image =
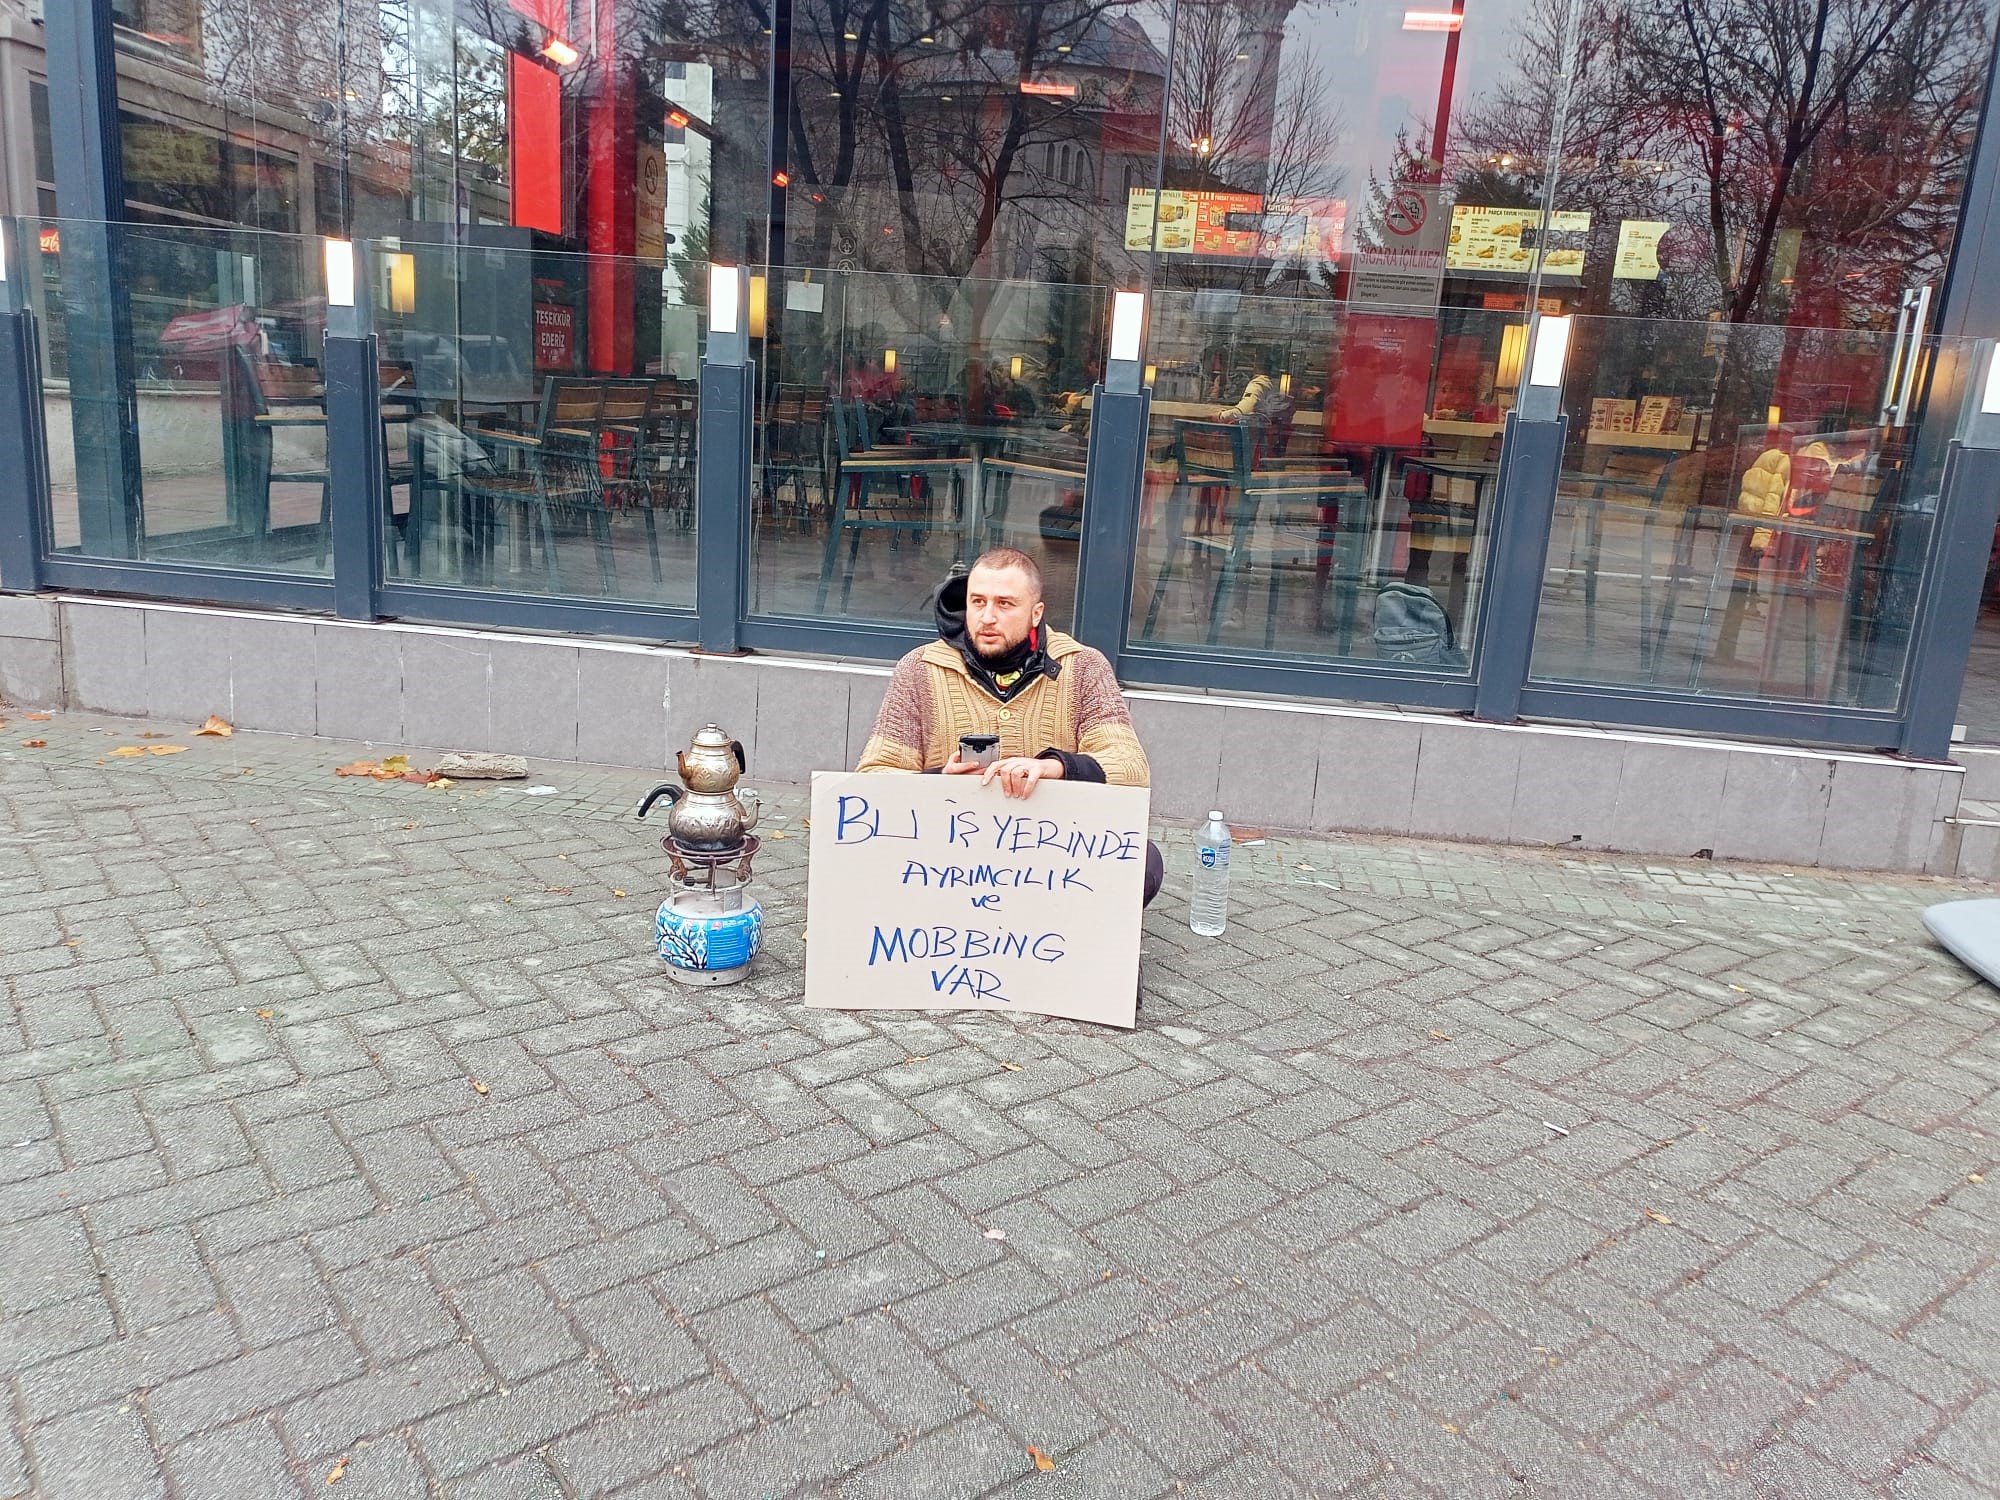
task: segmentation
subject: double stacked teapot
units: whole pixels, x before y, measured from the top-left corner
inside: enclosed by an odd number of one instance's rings
[[[735,788],[747,765],[743,746],[711,722],[695,735],[690,747],[677,755],[677,768],[684,786],[664,783],[651,790],[636,812],[642,819],[657,800],[664,798],[669,802],[668,829],[671,840],[688,851],[719,853],[737,850],[758,821],[759,803],[756,793]]]

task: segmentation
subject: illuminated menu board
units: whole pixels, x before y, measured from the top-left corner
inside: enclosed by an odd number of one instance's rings
[[[1338,258],[1345,227],[1344,199],[1287,199],[1266,201],[1260,194],[1133,188],[1129,192],[1125,244],[1128,250],[1233,258],[1308,258],[1331,262]]]
[[[1552,274],[1581,275],[1585,253],[1581,244],[1568,243],[1590,230],[1591,213],[1558,211],[1550,215],[1546,234],[1537,232],[1542,217],[1537,210],[1458,205],[1453,210],[1445,261],[1448,270],[1532,273],[1539,249],[1543,269]],[[1538,248],[1537,238],[1549,241]]]

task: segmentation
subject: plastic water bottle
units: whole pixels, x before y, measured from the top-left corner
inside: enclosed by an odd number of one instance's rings
[[[1221,936],[1226,929],[1227,917],[1231,834],[1219,811],[1211,811],[1206,824],[1196,835],[1196,858],[1191,906],[1191,930],[1197,935],[1208,937]]]

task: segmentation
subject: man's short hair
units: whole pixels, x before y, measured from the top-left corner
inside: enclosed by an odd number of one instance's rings
[[[1011,568],[1020,570],[1026,577],[1036,599],[1043,598],[1043,577],[1039,565],[1031,556],[1017,549],[1006,547],[990,548],[973,562],[973,569],[1005,570]]]

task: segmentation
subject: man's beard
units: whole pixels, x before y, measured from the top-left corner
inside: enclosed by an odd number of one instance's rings
[[[1028,636],[1024,635],[1019,640],[992,651],[985,650],[975,641],[973,645],[974,656],[990,671],[998,672],[1018,668],[1026,654]]]

